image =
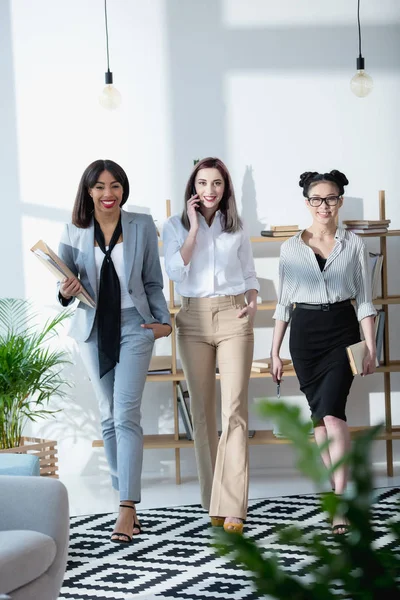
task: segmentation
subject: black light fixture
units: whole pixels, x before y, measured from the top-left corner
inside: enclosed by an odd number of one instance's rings
[[[105,81],[106,85],[103,90],[99,98],[100,103],[102,107],[109,110],[113,110],[119,107],[121,103],[122,98],[120,93],[113,85],[113,75],[110,70],[109,59],[108,26],[107,11],[107,0],[104,0],[105,26],[106,40],[107,62],[107,71],[105,74]]]
[[[365,97],[372,91],[373,87],[373,81],[370,75],[367,74],[364,69],[365,65],[365,61],[362,55],[361,48],[361,37],[360,14],[360,0],[358,0],[358,8],[357,12],[358,24],[359,50],[359,55],[357,59],[357,72],[351,80],[350,85],[352,91],[356,96],[361,97]]]

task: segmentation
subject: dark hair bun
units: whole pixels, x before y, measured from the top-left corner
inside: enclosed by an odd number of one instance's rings
[[[349,182],[345,174],[344,174],[337,170],[333,170],[329,173],[334,179],[342,190],[343,190],[344,186],[348,185]]]
[[[318,175],[318,172],[305,172],[300,175],[299,186],[303,188],[307,187],[309,182],[317,175]]]

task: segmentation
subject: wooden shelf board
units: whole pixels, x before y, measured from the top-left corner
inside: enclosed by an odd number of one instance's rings
[[[400,296],[392,295],[390,296],[385,297],[387,298],[379,297],[373,300],[374,305],[385,305],[400,304]]]
[[[155,434],[144,436],[144,449],[160,449],[189,448],[194,446],[194,442],[187,439],[183,436],[178,440],[175,439],[173,434]],[[271,430],[259,430],[255,432],[254,437],[249,438],[249,445],[253,446],[271,444],[287,444],[291,443],[288,439],[276,437]],[[391,433],[384,432],[375,439],[379,440],[400,440],[400,428],[396,427]],[[370,429],[368,426],[358,426],[356,427],[350,427],[351,437],[353,438],[363,431]],[[104,447],[103,440],[92,440],[92,448]],[[309,438],[313,441],[313,436]]]
[[[146,381],[151,382],[162,382],[185,381],[185,377],[182,370],[178,369],[176,374],[170,373],[152,375],[148,375]],[[389,365],[382,365],[376,369],[376,373],[400,372],[400,361],[390,361]],[[251,372],[250,379],[267,378],[271,378],[270,372],[259,373],[255,372]],[[284,371],[284,377],[293,377],[296,375],[293,368],[289,368]],[[220,375],[216,373],[216,379],[220,380]]]

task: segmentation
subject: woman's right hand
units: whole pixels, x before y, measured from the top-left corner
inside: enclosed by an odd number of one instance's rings
[[[270,361],[271,359],[271,363],[270,372],[272,376],[274,382],[277,383],[281,381],[282,380],[283,368],[283,364],[279,356],[271,356]]]
[[[61,295],[67,300],[74,296],[76,296],[82,291],[82,287],[79,281],[76,277],[67,278],[61,283],[60,290]]]
[[[192,233],[197,232],[199,226],[198,217],[198,212],[197,210],[199,206],[199,198],[197,194],[193,195],[187,202],[187,213],[190,224],[190,229]]]

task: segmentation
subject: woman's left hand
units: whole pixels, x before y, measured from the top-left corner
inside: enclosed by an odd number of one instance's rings
[[[172,327],[168,324],[155,323],[157,322],[154,323],[144,324],[141,325],[142,328],[151,329],[153,330],[153,332],[155,340],[156,340],[162,337],[167,337],[172,331]]]
[[[361,375],[363,376],[374,373],[376,369],[376,355],[367,350],[367,352],[363,360],[363,371]]]
[[[238,315],[238,318],[243,318],[246,314],[250,317],[251,324],[254,324],[254,321],[257,310],[257,304],[252,302],[248,303],[243,309],[241,309]]]

